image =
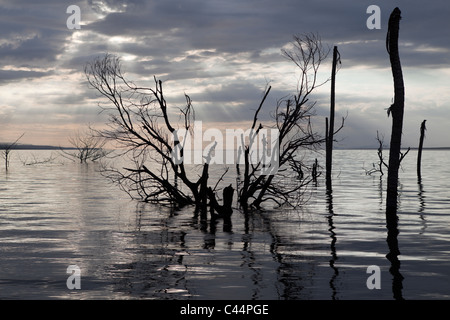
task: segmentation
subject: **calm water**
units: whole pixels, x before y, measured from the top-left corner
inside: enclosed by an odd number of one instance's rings
[[[255,214],[247,219],[236,209],[233,214],[232,232],[224,232],[220,221],[216,226],[202,225],[193,215],[191,208],[176,211],[130,201],[127,195],[108,183],[97,171],[97,165],[61,164],[56,160],[54,164],[24,165],[19,159],[44,158],[50,153],[46,151],[14,151],[10,170],[6,173],[2,163],[0,171],[0,299],[308,299],[392,299],[395,291],[406,299],[450,299],[450,155],[450,151],[424,151],[421,185],[417,182],[415,165],[416,153],[412,150],[404,160],[401,174],[398,245],[401,277],[394,285],[391,263],[385,256],[389,252],[384,208],[386,175],[380,180],[379,175],[366,176],[363,167],[369,169],[377,158],[375,150],[337,150],[334,154],[333,194],[331,202],[326,198],[322,180],[309,191],[310,199],[301,210],[268,211],[263,214]],[[81,290],[69,290],[66,285],[68,265],[78,265],[81,270]],[[366,285],[367,266],[378,265],[381,271],[381,289],[369,290]]]

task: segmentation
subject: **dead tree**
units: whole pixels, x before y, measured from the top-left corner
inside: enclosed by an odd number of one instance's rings
[[[312,166],[312,177],[313,181],[317,187],[317,177],[321,174],[318,171],[318,167],[319,167],[318,163],[318,159],[316,157],[315,160]]]
[[[378,130],[377,133],[376,139],[378,143],[377,154],[379,160],[377,165],[376,166],[374,162],[372,165],[372,169],[368,170],[364,170],[366,171],[366,175],[371,175],[377,172],[379,172],[383,177],[384,173],[383,168],[384,167],[388,168],[389,167],[386,163],[384,159],[383,153],[384,143],[384,136],[380,136]]]
[[[396,7],[391,14],[389,19],[386,43],[387,50],[389,54],[394,84],[394,102],[388,110],[388,116],[392,113],[392,128],[390,146],[387,191],[387,199],[386,203],[387,213],[396,212],[397,208],[398,184],[398,173],[400,164],[401,152],[401,141],[403,124],[404,106],[404,87],[402,70],[400,61],[398,45],[399,31],[399,27],[401,16],[401,11]]]
[[[37,156],[33,154],[31,154],[31,156],[32,160],[28,160],[28,156],[24,159],[23,159],[20,157],[19,156],[20,160],[24,166],[29,166],[45,164],[52,164],[57,157],[55,155],[54,157],[53,151],[49,156],[42,159],[37,158]]]
[[[403,278],[400,272],[400,262],[398,258],[400,254],[398,243],[398,218],[397,214],[398,184],[398,174],[400,163],[404,156],[401,152],[401,141],[403,124],[404,106],[404,85],[398,47],[399,27],[401,16],[401,12],[397,6],[391,14],[388,23],[388,30],[386,40],[386,47],[389,54],[394,84],[394,102],[388,110],[388,116],[392,113],[392,126],[390,146],[388,174],[386,206],[386,219],[388,232],[387,241],[389,248],[389,252],[386,256],[391,263],[390,271],[393,276],[393,282],[392,287],[394,294],[394,298],[401,299],[401,291]]]
[[[425,124],[426,120],[423,120],[422,124],[421,122],[420,133],[420,137],[418,150],[417,165],[417,175],[420,182],[421,179],[421,165],[422,151],[426,128]]]
[[[79,161],[81,163],[86,163],[90,161],[94,162],[106,156],[112,152],[105,149],[105,147],[107,140],[101,137],[96,136],[95,131],[91,127],[88,131],[84,132],[78,132],[73,136],[69,137],[68,140],[72,147],[71,149],[68,149],[60,147],[60,154],[64,157],[73,160]]]
[[[10,153],[12,149],[16,146],[19,140],[23,137],[25,133],[22,134],[22,135],[17,138],[14,142],[0,146],[1,149],[3,149],[1,153],[2,156],[5,161],[5,170],[7,171],[9,167],[10,157]]]
[[[377,165],[376,167],[375,163],[372,164],[373,168],[369,170],[364,170],[366,171],[366,175],[371,175],[374,173],[378,172],[383,176],[384,174],[383,167],[388,168],[389,168],[389,165],[385,162],[383,154],[384,142],[384,136],[380,136],[378,131],[377,130],[377,135],[376,139],[377,139],[379,145],[377,151],[377,155],[379,160]],[[411,148],[408,148],[405,153],[401,152],[400,153],[399,165],[402,161],[409,152]]]
[[[326,187],[329,192],[332,188],[331,176],[332,166],[332,156],[334,135],[335,105],[335,83],[337,62],[340,61],[340,55],[337,49],[337,46],[334,46],[333,53],[333,57],[331,79],[331,89],[330,110],[330,114],[329,127],[328,124],[328,118],[325,120],[327,121],[325,137],[326,141]]]
[[[116,144],[123,152],[117,155],[122,158],[128,158],[133,165],[128,165],[120,169],[109,167],[104,169],[104,174],[115,182],[133,198],[151,202],[174,204],[179,206],[192,204],[204,214],[208,204],[212,211],[224,216],[231,216],[232,188],[225,188],[223,196],[223,205],[219,205],[216,196],[216,190],[209,187],[209,154],[204,157],[206,161],[198,166],[199,172],[192,174],[184,161],[186,139],[181,139],[180,132],[191,132],[195,116],[190,97],[185,94],[186,102],[184,107],[170,110],[163,92],[163,83],[154,76],[154,87],[140,87],[125,79],[122,73],[119,59],[109,54],[87,65],[85,71],[88,83],[106,99],[108,105],[100,104],[101,108],[109,114],[108,128],[97,132],[98,135]],[[318,37],[311,35],[304,38],[296,37],[293,51],[284,50],[284,54],[298,66],[300,71],[300,78],[297,93],[279,101],[273,111],[273,122],[265,125],[258,120],[260,112],[270,91],[270,86],[266,89],[262,99],[254,115],[247,144],[242,137],[238,156],[243,158],[243,171],[237,166],[237,172],[242,174],[236,187],[238,202],[245,211],[250,208],[260,209],[263,203],[272,202],[278,205],[296,206],[301,201],[302,189],[312,181],[311,176],[293,176],[292,172],[309,172],[309,169],[298,155],[300,150],[316,150],[325,140],[312,128],[311,119],[314,115],[314,103],[309,102],[312,92],[324,83],[318,83],[318,68],[329,52],[324,50]],[[260,147],[274,146],[267,162],[263,151],[264,159],[253,162],[252,148],[260,133],[266,130],[265,126],[277,132],[277,136],[267,139],[264,135]],[[171,117],[173,111],[177,112],[178,122],[173,123]]]
[[[251,165],[249,158],[249,147],[246,146],[243,153],[245,162],[243,176],[238,193],[239,202],[244,209],[251,208],[261,208],[261,204],[266,201],[271,201],[280,206],[286,205],[296,207],[299,203],[304,187],[314,180],[311,176],[302,175],[300,180],[296,173],[311,170],[301,170],[301,168],[307,168],[304,162],[298,156],[299,151],[306,150],[316,150],[325,140],[312,128],[311,119],[315,114],[314,110],[315,102],[309,101],[314,91],[328,81],[318,82],[318,71],[321,64],[327,57],[329,50],[323,47],[320,38],[316,35],[312,34],[301,37],[295,36],[291,50],[283,50],[283,54],[298,67],[300,74],[296,93],[284,99],[278,101],[273,117],[275,128],[279,131],[278,142],[279,149],[278,170],[276,174],[268,175],[257,175],[260,165]],[[252,127],[257,132],[263,127],[262,123],[257,124],[258,115],[265,99],[270,90],[270,86],[266,91],[261,103],[255,112]],[[342,124],[335,133],[343,127],[344,118]]]
[[[205,163],[198,178],[189,176],[184,161],[180,161],[175,154],[183,158],[184,150],[169,115],[170,111],[164,94],[162,81],[154,78],[154,87],[140,87],[125,79],[122,73],[120,59],[107,53],[103,58],[98,58],[93,62],[86,65],[85,72],[89,84],[101,94],[107,100],[107,107],[100,105],[104,112],[109,112],[109,128],[97,131],[98,135],[116,144],[123,151],[116,156],[124,158],[128,157],[134,165],[119,169],[111,167],[103,169],[104,174],[117,184],[133,198],[148,202],[165,203],[178,206],[192,204],[205,213],[207,202],[207,185],[209,164]],[[186,102],[184,107],[178,110],[182,117],[182,126],[189,131],[194,118],[194,112],[190,97],[185,94]]]
[[[401,289],[403,277],[400,272],[400,262],[398,258],[400,254],[398,243],[398,236],[399,232],[398,227],[397,204],[398,194],[398,173],[401,161],[406,154],[401,154],[401,140],[403,124],[404,106],[404,85],[398,47],[399,27],[401,16],[401,12],[397,6],[390,15],[386,40],[386,46],[389,54],[394,84],[394,102],[388,110],[388,116],[392,112],[392,128],[390,145],[386,207],[386,219],[388,232],[387,241],[389,248],[389,252],[386,256],[391,263],[390,271],[393,276],[393,282],[392,287],[395,299],[402,299]]]

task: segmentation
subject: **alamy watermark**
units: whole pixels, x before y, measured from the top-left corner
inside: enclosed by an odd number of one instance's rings
[[[80,23],[81,21],[81,11],[79,6],[75,5],[71,5],[67,7],[66,12],[68,14],[72,14],[67,18],[66,23],[67,28],[71,30],[74,29],[81,29]]]
[[[261,175],[273,175],[277,173],[279,166],[279,130],[273,128],[269,129],[263,128],[242,130],[244,129],[225,129],[225,138],[222,131],[216,128],[209,128],[203,132],[202,121],[195,121],[192,130],[188,130],[183,128],[174,131],[172,137],[174,144],[174,148],[172,152],[172,159],[175,164],[201,164],[205,163],[212,164],[245,164],[246,158],[249,163],[254,166],[258,166]],[[245,151],[247,147],[249,156],[245,157]]]
[[[367,288],[370,290],[377,289],[381,289],[381,271],[379,266],[375,265],[372,265],[367,267],[367,269],[366,273],[371,274],[367,279],[366,284]]]
[[[366,13],[371,14],[366,21],[366,25],[369,30],[377,29],[381,29],[381,8],[377,5],[371,5],[367,7]],[[66,8],[66,13],[71,15],[67,18],[66,23],[67,28],[71,30],[76,29],[82,29],[80,24],[81,20],[81,11],[79,6],[75,5],[71,5]]]
[[[81,269],[76,265],[69,265],[66,271],[66,273],[71,274],[67,279],[66,281],[66,285],[69,290],[77,289],[81,289]]]
[[[379,6],[375,5],[370,5],[369,7],[368,5],[366,12],[367,14],[371,14],[366,21],[366,25],[369,30],[377,29],[381,29],[381,10]]]

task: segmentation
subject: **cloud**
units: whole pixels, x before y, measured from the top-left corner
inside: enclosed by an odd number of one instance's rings
[[[297,82],[295,66],[281,55],[280,49],[290,42],[294,34],[318,33],[325,45],[338,46],[342,62],[337,81],[337,105],[339,112],[350,114],[344,132],[348,145],[362,145],[374,137],[379,126],[389,132],[389,122],[384,113],[393,95],[392,78],[385,43],[389,14],[396,5],[402,10],[400,37],[400,55],[404,71],[408,108],[405,130],[415,132],[416,122],[426,115],[430,120],[430,137],[442,144],[446,142],[431,131],[438,129],[449,132],[443,121],[450,116],[446,108],[450,57],[448,3],[440,0],[425,5],[417,0],[378,1],[381,11],[381,30],[370,30],[366,28],[367,7],[374,3],[370,1],[254,0],[175,0],[155,1],[133,0],[110,0],[58,1],[4,0],[0,5],[0,93],[3,105],[14,111],[11,121],[30,123],[29,115],[33,114],[33,120],[42,124],[61,122],[68,126],[90,120],[97,121],[96,111],[98,96],[86,84],[83,72],[86,63],[107,52],[121,56],[126,76],[137,83],[151,87],[154,75],[163,79],[171,105],[180,106],[184,104],[184,93],[191,95],[199,118],[214,122],[230,122],[251,119],[253,110],[258,105],[265,86],[270,82],[272,90],[268,98],[266,119],[278,100],[295,91]],[[80,5],[82,30],[68,30],[66,26],[68,4]],[[318,118],[328,115],[329,87],[324,85],[312,98],[317,100]],[[329,78],[330,60],[321,67],[321,78]]]
[[[0,85],[4,83],[9,83],[12,81],[24,80],[34,78],[39,78],[51,74],[51,72],[26,71],[22,70],[0,70]]]

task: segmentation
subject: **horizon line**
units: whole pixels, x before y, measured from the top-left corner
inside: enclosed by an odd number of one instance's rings
[[[67,149],[78,149],[74,147],[69,147],[49,145],[22,144],[18,143],[10,149],[21,150],[44,150]],[[338,150],[377,150],[379,147],[364,146],[350,147],[341,147],[337,146],[333,149]],[[423,147],[423,150],[431,150],[435,149],[442,150],[450,150],[450,146],[439,146],[435,147]],[[8,143],[0,142],[0,150],[4,150]],[[417,150],[419,147],[408,147],[413,150]],[[402,147],[402,149],[409,149],[406,147]],[[385,150],[389,150],[389,147],[386,147]]]

